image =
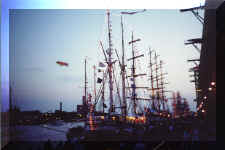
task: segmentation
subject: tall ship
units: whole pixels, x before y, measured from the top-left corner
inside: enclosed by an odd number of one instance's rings
[[[166,77],[167,73],[164,72],[163,67],[164,62],[160,58],[156,51],[149,47],[146,51],[147,55],[143,54],[139,54],[140,52],[137,48],[136,44],[141,42],[141,38],[135,37],[135,34],[132,30],[131,35],[128,43],[125,42],[124,35],[123,15],[132,15],[138,13],[144,13],[146,10],[131,12],[121,12],[121,47],[117,49],[113,47],[112,34],[111,12],[107,9],[107,44],[104,45],[102,41],[99,42],[104,58],[103,60],[99,60],[98,68],[94,66],[94,92],[88,92],[87,87],[88,87],[86,66],[87,64],[85,58],[84,71],[84,94],[82,98],[82,105],[79,105],[79,111],[83,112],[83,115],[88,118],[88,116],[101,116],[104,120],[108,120],[117,118],[118,120],[126,122],[129,120],[135,120],[146,122],[147,118],[158,117],[164,117],[168,118],[172,117],[168,102],[173,98],[167,98],[166,93],[170,93],[173,91],[165,89],[167,84]],[[125,54],[131,53],[131,58],[125,58]],[[98,70],[98,77],[96,77],[96,70]],[[142,60],[147,59],[147,64]],[[126,43],[129,48],[125,49]],[[97,89],[96,83],[99,85]],[[117,50],[121,48],[121,51]]]

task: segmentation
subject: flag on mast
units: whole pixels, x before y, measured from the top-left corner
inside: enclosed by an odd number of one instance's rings
[[[101,83],[102,81],[101,77],[100,79],[99,77],[97,80],[97,83]]]
[[[101,62],[99,62],[99,67],[105,67],[105,64]]]
[[[104,72],[104,70],[98,69],[98,72]]]

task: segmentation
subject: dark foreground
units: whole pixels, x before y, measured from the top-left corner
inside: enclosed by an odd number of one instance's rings
[[[106,121],[95,123],[90,120],[84,127],[80,126],[72,128],[70,128],[66,134],[67,141],[49,141],[51,140],[40,142],[34,142],[28,141],[24,142],[24,139],[14,141],[6,145],[2,150],[21,150],[19,149],[26,150],[83,150],[88,149],[95,150],[93,149],[112,150],[122,149],[143,150],[201,150],[216,149],[216,130],[208,127],[206,122],[200,119],[188,118],[190,119],[166,120],[157,121],[141,124],[131,123],[127,124],[116,121]]]
[[[49,141],[45,142],[12,142],[3,148],[3,150],[55,150],[96,150],[94,149],[101,150],[202,150],[200,149],[207,150],[216,149],[216,142],[171,142],[165,141],[145,142],[84,142],[74,141],[58,142],[54,142]]]

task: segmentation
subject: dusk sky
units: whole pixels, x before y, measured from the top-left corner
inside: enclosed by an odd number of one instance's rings
[[[14,10],[12,17],[13,22],[9,27],[8,20],[8,14],[3,13],[2,18],[3,25],[2,29],[9,29],[3,32],[1,36],[5,43],[1,45],[3,50],[2,57],[2,92],[2,107],[5,112],[8,108],[8,81],[7,75],[8,69],[4,66],[8,66],[8,58],[10,58],[10,67],[9,71],[15,72],[10,78],[13,83],[13,87],[15,103],[23,110],[34,110],[38,109],[44,112],[46,111],[58,109],[60,100],[63,102],[63,110],[68,111],[74,110],[76,105],[81,103],[83,93],[84,71],[84,59],[87,55],[88,63],[88,71],[89,91],[93,91],[93,81],[90,79],[93,78],[93,65],[98,65],[98,62],[103,61],[104,57],[100,48],[99,41],[103,41],[104,48],[107,49],[107,38],[106,10],[100,9],[91,10],[83,9],[75,9],[75,10]],[[140,60],[143,68],[141,69],[146,71],[148,52],[149,46],[153,49],[160,55],[160,59],[165,62],[164,71],[168,73],[167,78],[169,85],[167,85],[167,90],[179,91],[183,97],[187,98],[192,110],[195,110],[195,105],[193,101],[195,97],[194,84],[191,84],[188,69],[194,65],[187,63],[187,59],[199,57],[199,53],[191,46],[185,46],[184,42],[189,39],[194,38],[200,38],[202,35],[202,24],[190,12],[182,13],[177,9],[166,10],[164,9],[147,9],[146,12],[130,16],[124,16],[126,58],[130,58],[131,54],[131,48],[128,44],[131,38],[131,32],[134,31],[134,37],[142,39],[137,45],[140,54],[144,53],[147,57]],[[113,48],[121,52],[121,45],[120,12],[125,10],[111,10]],[[8,8],[15,8],[22,9],[22,3],[16,7],[16,3],[4,2],[3,12]],[[63,67],[56,64],[58,60],[64,61],[69,63],[69,67]],[[53,6],[48,5],[43,8],[54,8]],[[11,34],[9,41],[6,40],[9,33]],[[33,5],[28,6],[24,8],[32,8]],[[171,92],[166,96],[171,98]],[[203,11],[198,12],[203,16]],[[5,51],[9,48],[9,54]],[[8,41],[10,46],[5,45]],[[43,7],[33,7],[38,9]],[[12,29],[12,32],[6,32]],[[59,9],[59,6],[54,7]],[[101,73],[96,76],[101,76]]]

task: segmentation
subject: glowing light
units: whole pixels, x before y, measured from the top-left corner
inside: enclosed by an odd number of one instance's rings
[[[89,117],[90,130],[92,131],[95,130],[94,124],[93,123],[93,119],[91,115]]]
[[[211,85],[214,86],[217,84],[215,82],[211,82]]]
[[[145,117],[140,117],[139,119],[143,121],[144,119],[145,121]]]
[[[205,111],[203,108],[202,112],[204,113]]]
[[[195,90],[198,92],[199,92],[203,91],[200,89]]]
[[[206,95],[205,97],[204,95],[204,99],[207,99]]]
[[[104,120],[104,116],[101,116],[101,119]]]
[[[210,87],[207,89],[210,91],[212,91],[212,88]]]
[[[131,117],[128,117],[129,120],[135,120],[135,117],[129,116]]]

